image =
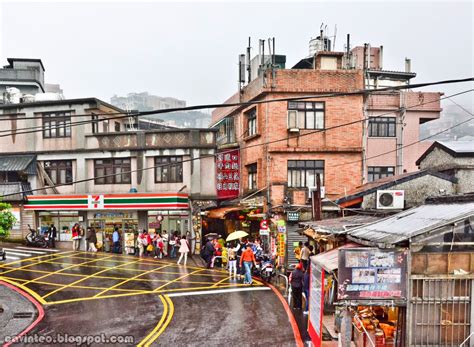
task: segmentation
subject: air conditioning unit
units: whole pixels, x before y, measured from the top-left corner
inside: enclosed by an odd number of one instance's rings
[[[313,192],[316,191],[317,187],[311,186],[312,187],[308,187],[308,199],[311,199],[312,197]],[[325,198],[325,187],[323,186],[321,186],[320,191],[321,199]]]
[[[404,209],[404,190],[378,190],[377,193],[377,200],[376,209]]]

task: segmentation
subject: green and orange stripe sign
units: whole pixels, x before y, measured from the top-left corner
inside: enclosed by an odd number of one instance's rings
[[[189,208],[189,200],[187,194],[173,193],[166,193],[152,194],[101,194],[79,195],[32,195],[27,197],[27,203],[23,208],[31,210],[107,210],[126,209],[139,210],[162,209],[166,210],[187,209]]]

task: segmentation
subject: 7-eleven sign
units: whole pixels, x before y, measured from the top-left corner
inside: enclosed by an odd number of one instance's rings
[[[104,209],[104,195],[88,195],[88,209]]]

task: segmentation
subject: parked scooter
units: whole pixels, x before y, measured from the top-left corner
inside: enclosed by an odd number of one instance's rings
[[[48,247],[48,243],[44,236],[40,234],[40,232],[39,231],[35,231],[29,224],[28,227],[30,232],[25,236],[25,242],[27,246],[39,247],[46,248]]]

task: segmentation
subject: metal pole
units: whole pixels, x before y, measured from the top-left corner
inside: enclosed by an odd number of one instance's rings
[[[322,220],[321,211],[321,186],[320,173],[316,174],[316,192],[313,193],[315,198],[315,202],[314,207],[315,207],[314,216],[314,220],[317,221]]]

